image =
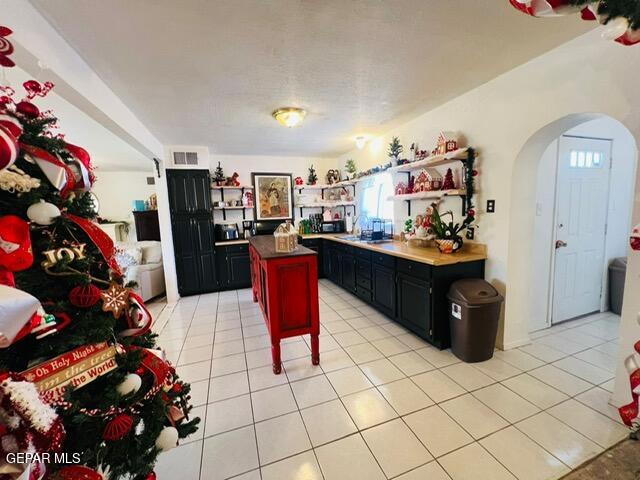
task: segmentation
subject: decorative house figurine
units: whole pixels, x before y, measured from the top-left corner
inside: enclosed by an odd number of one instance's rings
[[[289,220],[278,226],[274,233],[275,241],[275,250],[279,253],[288,253],[296,250],[298,244],[297,239],[298,235],[294,227]]]
[[[448,131],[444,131],[440,133],[436,150],[436,154],[442,155],[454,151],[458,149],[458,135],[456,132]]]
[[[299,176],[294,179],[294,181],[296,186],[300,186],[304,185],[304,180]]]
[[[427,168],[420,171],[420,173],[416,179],[414,184],[413,191],[414,193],[431,191],[440,189],[442,185],[443,180],[442,176],[436,169],[432,168]]]
[[[400,182],[396,185],[395,190],[395,194],[398,195],[403,195],[407,193],[407,186],[404,182]]]

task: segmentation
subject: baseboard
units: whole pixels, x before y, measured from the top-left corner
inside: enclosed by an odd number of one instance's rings
[[[514,341],[504,344],[500,347],[499,348],[503,350],[509,350],[517,348],[526,345],[530,344],[531,342],[530,338],[527,337],[526,339],[522,339]]]

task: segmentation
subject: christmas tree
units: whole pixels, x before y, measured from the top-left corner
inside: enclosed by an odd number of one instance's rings
[[[22,100],[11,87],[0,87],[0,426],[2,451],[67,453],[68,464],[58,455],[45,465],[36,462],[23,467],[31,469],[31,478],[40,478],[44,467],[48,478],[77,478],[142,479],[155,478],[153,467],[159,452],[175,447],[179,439],[196,431],[199,418],[189,419],[189,384],[182,383],[156,344],[156,335],[150,332],[151,315],[131,284],[124,285],[122,270],[117,262],[113,241],[93,223],[97,216],[91,188],[95,180],[89,154],[57,133],[57,120],[51,111],[41,112],[33,100],[45,96],[54,85],[33,80],[24,83],[26,94]],[[0,26],[4,38],[10,30]]]
[[[309,169],[308,177],[307,182],[308,185],[315,185],[317,182],[318,177],[314,168],[312,164]]]
[[[389,149],[388,153],[389,157],[393,157],[399,160],[399,156],[403,153],[403,147],[400,143],[398,137],[394,137],[393,136],[392,141],[389,145]]]
[[[443,184],[441,189],[444,190],[451,190],[455,189],[455,185],[453,177],[452,169],[448,168],[444,178]]]
[[[353,159],[348,159],[345,164],[345,169],[348,174],[348,178],[353,178],[353,177],[357,170],[355,163]]]
[[[222,168],[220,162],[218,162],[218,164],[215,170],[214,177],[214,179],[216,183],[216,185],[220,186],[224,185],[226,181],[226,177],[225,176]]]

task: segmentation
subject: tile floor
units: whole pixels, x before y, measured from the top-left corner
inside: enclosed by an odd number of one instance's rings
[[[326,281],[320,280],[321,366],[311,366],[308,338],[289,339],[282,344],[283,374],[272,375],[268,334],[257,305],[252,302],[250,289],[183,298],[176,307],[163,309],[156,324],[161,329],[160,342],[184,379],[192,383],[193,414],[202,418],[201,429],[179,447],[161,456],[155,472],[160,480],[210,480],[232,478],[240,480],[356,480],[360,479],[437,480],[555,479],[628,436],[613,407],[607,404],[614,377],[619,317],[608,313],[595,315],[535,333],[532,344],[507,352],[497,351],[493,359],[473,365],[462,363],[449,351],[439,351],[380,314],[349,293]]]

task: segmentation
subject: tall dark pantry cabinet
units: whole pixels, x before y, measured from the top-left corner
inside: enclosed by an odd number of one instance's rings
[[[215,262],[214,233],[209,170],[167,169],[167,176],[168,191],[179,294],[184,296],[214,291],[217,287]]]

